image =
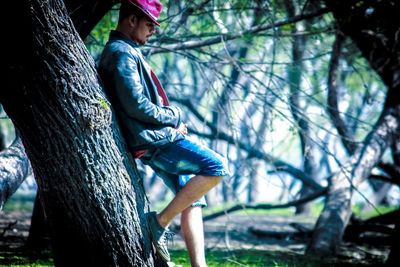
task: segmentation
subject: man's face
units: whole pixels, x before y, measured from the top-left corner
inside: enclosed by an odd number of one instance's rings
[[[141,18],[139,19],[135,17],[133,23],[131,34],[131,38],[135,41],[141,45],[144,45],[153,34],[155,32],[156,26],[150,19],[145,18]]]

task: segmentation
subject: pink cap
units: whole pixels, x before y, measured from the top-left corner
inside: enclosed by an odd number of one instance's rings
[[[129,0],[127,1],[134,5],[138,8],[143,11],[143,13],[149,17],[156,25],[160,26],[160,25],[157,20],[160,14],[162,9],[162,5],[159,0]]]

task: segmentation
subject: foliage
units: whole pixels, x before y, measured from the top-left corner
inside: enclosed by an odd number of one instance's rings
[[[89,51],[95,59],[99,56],[104,46],[108,39],[110,29],[114,29],[117,23],[118,15],[117,9],[119,5],[115,5],[117,6],[114,8],[105,15],[102,20],[98,23],[89,36],[85,39],[85,43]]]

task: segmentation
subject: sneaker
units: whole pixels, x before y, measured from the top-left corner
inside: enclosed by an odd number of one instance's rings
[[[170,255],[167,248],[167,237],[169,232],[168,229],[162,227],[159,223],[156,216],[156,212],[152,212],[148,213],[148,220],[150,228],[150,233],[153,245],[154,245],[157,253],[165,262],[169,262],[170,260]]]

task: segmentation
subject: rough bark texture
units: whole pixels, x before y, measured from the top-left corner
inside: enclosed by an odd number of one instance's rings
[[[50,250],[51,248],[50,240],[49,227],[40,199],[39,194],[37,194],[35,200],[31,218],[31,223],[28,237],[24,246],[27,251],[32,252],[40,253],[43,251]]]
[[[89,33],[103,16],[107,12],[119,1],[107,0],[89,0],[84,2],[73,0],[64,0],[69,13],[76,29],[82,39],[86,38]],[[49,248],[48,243],[48,231],[43,227],[47,227],[47,223],[40,202],[36,199],[32,215],[31,224],[31,228],[29,232],[29,236],[27,241],[26,248],[30,250],[34,250],[38,252],[42,249],[46,249]],[[2,204],[3,205],[11,195],[20,185],[25,179],[24,177],[20,177],[21,172],[9,172],[6,178],[3,177],[3,180],[8,179],[7,183],[9,186],[0,187],[0,194],[3,196],[7,196]],[[19,145],[21,146],[20,153],[15,160],[14,165],[16,170],[20,170],[25,169],[26,164],[30,164],[21,142],[19,140]],[[12,155],[3,155],[7,158],[14,157],[13,150],[6,150]],[[1,142],[5,138],[0,138],[0,149],[3,150],[6,146]],[[1,165],[9,163],[0,160]],[[0,137],[4,137],[3,136],[0,132]]]
[[[340,171],[333,177],[324,209],[317,222],[312,241],[307,251],[321,255],[334,253],[341,240],[344,229],[348,223],[351,212],[351,202],[352,192],[356,186],[370,175],[372,168],[379,162],[384,150],[392,145],[399,131],[400,109],[400,100],[396,95],[400,89],[399,39],[400,27],[398,16],[400,9],[400,3],[396,1],[342,1],[326,0],[325,2],[332,11],[341,31],[355,42],[372,67],[380,76],[388,88],[386,100],[382,114],[375,126],[363,143],[363,145],[356,150],[347,163],[342,166]]]
[[[92,266],[153,266],[153,256],[144,213],[146,203],[142,184],[137,175],[133,162],[127,154],[117,127],[113,122],[111,108],[99,84],[93,62],[83,43],[74,29],[62,1],[33,0],[7,4],[7,11],[19,17],[20,29],[17,33],[10,30],[8,36],[13,39],[6,48],[13,57],[6,59],[7,73],[6,90],[1,90],[0,99],[7,113],[20,133],[27,154],[31,162],[38,186],[45,214],[48,219],[55,263],[56,266],[76,266],[78,258],[81,265]]]
[[[9,147],[0,153],[0,210],[12,194],[17,190],[20,185],[25,179],[29,172],[30,165],[28,160],[26,156],[24,148],[20,138],[18,136],[10,147]]]
[[[383,153],[393,140],[394,135],[400,130],[400,107],[396,109],[392,109],[385,113],[377,123],[373,131],[367,136],[363,146],[356,150],[352,157],[341,167],[340,171],[331,178],[325,206],[316,224],[312,240],[307,250],[308,252],[320,255],[335,254],[338,246],[342,239],[345,228],[349,221],[351,213],[353,190],[363,181],[369,176],[372,170],[379,161]]]

